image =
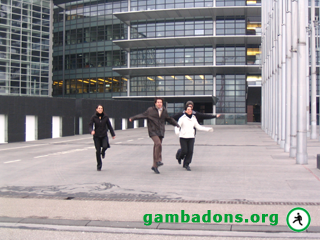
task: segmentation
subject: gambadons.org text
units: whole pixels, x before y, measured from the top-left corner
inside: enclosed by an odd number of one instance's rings
[[[145,214],[143,217],[144,225],[150,225],[153,223],[190,223],[188,222],[195,223],[242,223],[268,223],[273,226],[278,225],[278,214],[253,214],[247,217],[242,214],[215,214],[210,211],[212,210],[207,210],[207,213],[202,215],[198,214],[194,214],[186,213],[185,210],[181,210],[181,214]]]

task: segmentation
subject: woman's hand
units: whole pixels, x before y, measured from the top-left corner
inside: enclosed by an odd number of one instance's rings
[[[113,136],[112,139],[115,139],[115,136]]]
[[[91,135],[94,135],[95,133],[94,129],[91,133]]]

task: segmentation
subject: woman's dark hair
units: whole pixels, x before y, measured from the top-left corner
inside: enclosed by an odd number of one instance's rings
[[[103,106],[99,104],[99,105],[96,106],[96,110],[100,105],[103,109],[104,112],[104,107]]]
[[[158,101],[156,100],[161,100],[163,104],[164,100],[164,99],[160,97],[155,97],[154,102],[155,103]]]

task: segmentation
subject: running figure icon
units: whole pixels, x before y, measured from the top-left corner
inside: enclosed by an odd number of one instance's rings
[[[301,226],[304,225],[300,222],[302,221],[302,217],[298,211],[297,215],[299,216],[293,217],[296,219],[292,222],[295,223],[297,220]]]

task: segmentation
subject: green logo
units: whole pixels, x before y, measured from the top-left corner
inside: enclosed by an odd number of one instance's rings
[[[311,222],[311,217],[309,213],[306,209],[299,207],[295,208],[294,208],[291,210],[289,212],[286,219],[288,227],[292,230],[297,232],[301,232],[307,229],[309,226]]]

